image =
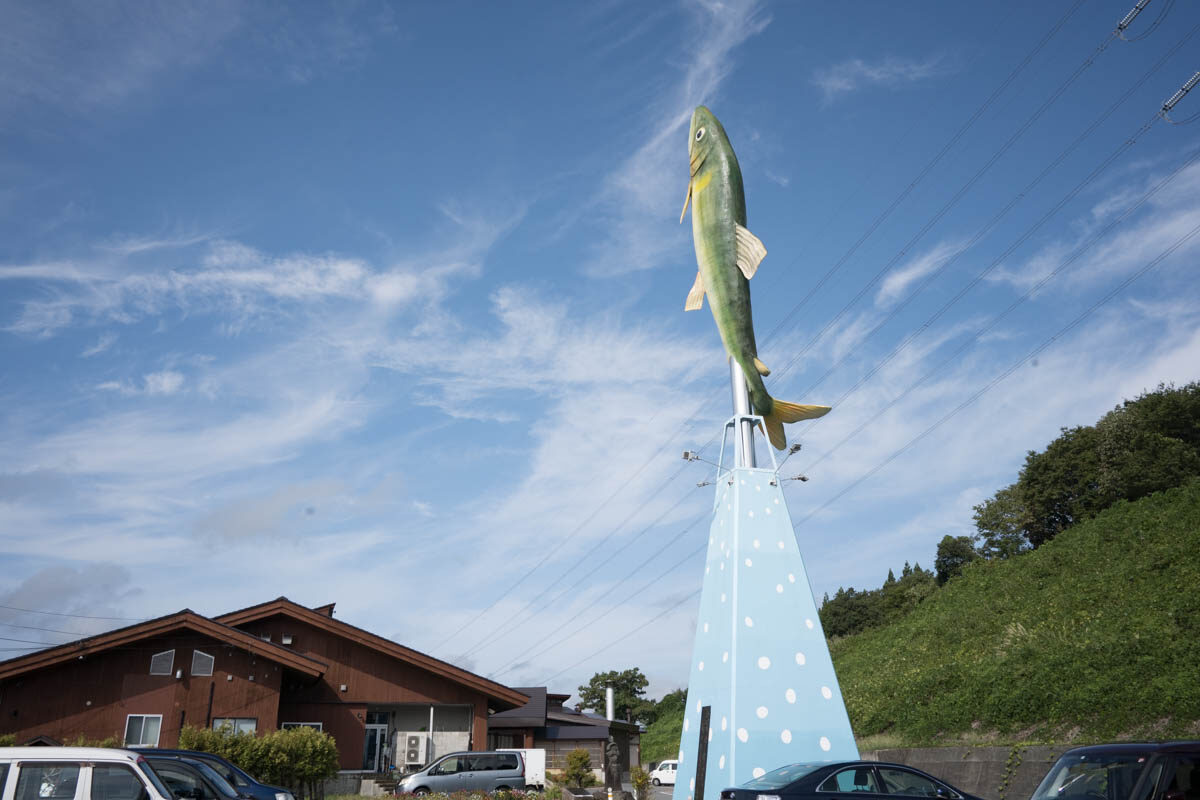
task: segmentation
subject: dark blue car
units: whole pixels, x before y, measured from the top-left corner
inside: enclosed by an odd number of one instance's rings
[[[207,764],[230,783],[239,794],[257,800],[294,800],[292,793],[287,789],[265,784],[258,781],[236,765],[217,755],[205,752],[174,749],[132,747],[127,749],[147,755],[170,756],[180,756],[200,761]]]

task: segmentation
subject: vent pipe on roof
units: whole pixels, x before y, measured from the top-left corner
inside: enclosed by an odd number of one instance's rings
[[[611,687],[606,687],[606,718],[610,721],[614,721],[614,689]]]

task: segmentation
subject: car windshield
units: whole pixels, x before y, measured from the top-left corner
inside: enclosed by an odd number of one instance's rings
[[[220,761],[210,759],[197,755],[196,760],[202,761],[216,771],[230,783],[236,786],[243,787],[249,786],[250,784],[245,775],[234,765],[228,765]]]
[[[199,760],[195,760],[191,765],[202,773],[205,777],[217,790],[222,795],[228,798],[234,798],[238,797],[236,790],[232,787],[228,781],[208,764]]]
[[[809,774],[825,764],[792,764],[766,773],[741,785],[739,788],[753,790],[770,790],[782,788]]]
[[[1128,751],[1129,752],[1065,755],[1056,762],[1036,789],[1030,800],[1122,800],[1130,794],[1148,760],[1148,754],[1144,752]]]

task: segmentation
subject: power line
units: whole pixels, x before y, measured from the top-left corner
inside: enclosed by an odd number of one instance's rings
[[[547,686],[553,679],[589,660],[594,658],[619,643],[642,630],[699,595],[702,590],[696,590],[659,614],[607,644],[599,650],[552,675],[538,682]]]
[[[43,614],[55,616],[85,619],[140,622],[151,618],[134,618],[120,617],[96,616],[49,611],[21,608],[4,605],[0,605],[0,609],[29,613]]]
[[[895,306],[873,329],[866,334],[856,347],[839,359],[813,384],[804,393],[806,397],[810,393],[859,350],[878,332],[985,235],[992,230],[1004,216],[1023,199],[1055,168],[1064,160],[1101,124],[1107,119],[1173,55],[1200,30],[1199,23],[1170,49],[1120,97],[1030,182],[1025,186],[982,228],[965,245],[936,268],[902,301]],[[1055,215],[1131,147],[1153,125],[1155,118],[1123,141],[1118,148],[1000,255],[920,326],[909,334],[833,403],[840,404],[853,394],[981,281],[988,274]]]
[[[584,564],[589,557],[615,534],[626,522],[640,511],[640,506],[615,529],[599,541],[573,565],[562,571],[558,577],[533,598],[514,616],[512,625],[498,628],[455,660],[461,660],[497,638],[509,635],[518,627],[528,621],[516,622],[517,618],[522,616],[536,604],[548,591],[576,569]],[[676,502],[665,510],[652,522],[617,548],[603,561],[590,567],[594,571],[598,571],[610,562],[631,545],[652,529],[685,501],[696,487],[680,496]],[[552,606],[574,587],[569,585],[546,604]],[[685,464],[666,484],[686,468]]]
[[[617,606],[610,606],[607,610],[584,623],[567,635],[557,640],[541,650],[522,655],[505,664],[492,674],[499,676],[510,670],[512,666],[523,658],[534,658],[557,647],[572,638],[585,628],[598,622],[614,610]],[[711,512],[705,512],[647,558],[642,567],[650,563],[695,527],[700,521],[711,516]],[[678,562],[667,569],[654,575],[651,580],[632,592],[632,596],[639,596],[654,583],[681,566],[706,547],[702,544],[700,548],[691,552]],[[525,649],[532,650],[576,620],[569,620],[547,632],[544,636]],[[637,573],[641,567],[628,574],[609,589],[610,593],[614,593]]]
[[[23,629],[57,633],[69,635],[77,637],[84,637],[91,636],[96,634],[75,631],[66,631],[57,629],[53,629],[35,626],[22,625],[9,622],[0,622],[1,625]]]
[[[1117,35],[1113,32],[1093,50],[1064,82],[1017,128],[997,151],[980,167],[867,283],[834,315],[784,367],[784,372],[797,364],[828,331],[849,312],[852,307],[860,300],[932,229],[1033,125],[1078,79],[1108,47]]]
[[[1082,4],[1084,0],[1077,0],[1028,53],[974,113],[883,212],[878,215],[859,238],[767,335],[766,341],[779,333],[815,294],[857,251],[860,247],[908,196],[1013,82]]]
[[[1067,267],[1076,261],[1100,240],[1173,180],[1185,169],[1200,159],[1200,150],[1197,150],[1158,183],[1125,209],[1122,213],[1096,232],[1053,270],[968,339],[945,359],[929,370],[900,394],[806,467],[810,470],[879,418],[885,412],[900,402],[914,390],[950,363],[981,337]],[[996,265],[997,260],[960,292],[964,293]]]
[[[857,487],[927,436],[973,403],[980,397],[1008,377],[1022,365],[1038,355],[1112,299],[1143,275],[1167,258],[1200,232],[1199,223],[1165,250],[1038,346],[1022,357],[991,381],[870,470],[849,484],[823,504],[812,511],[793,526],[794,530]],[[1189,164],[1200,157],[1199,150],[1188,160]],[[1045,279],[1038,286],[1045,284]]]

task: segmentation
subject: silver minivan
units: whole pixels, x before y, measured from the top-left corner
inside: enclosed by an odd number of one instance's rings
[[[404,777],[397,787],[397,792],[421,795],[434,792],[520,790],[525,788],[524,765],[520,754],[516,752],[458,752],[449,754],[435,761],[420,771]]]
[[[75,747],[0,747],[0,796],[6,800],[173,800],[173,794],[138,754],[118,749]]]

